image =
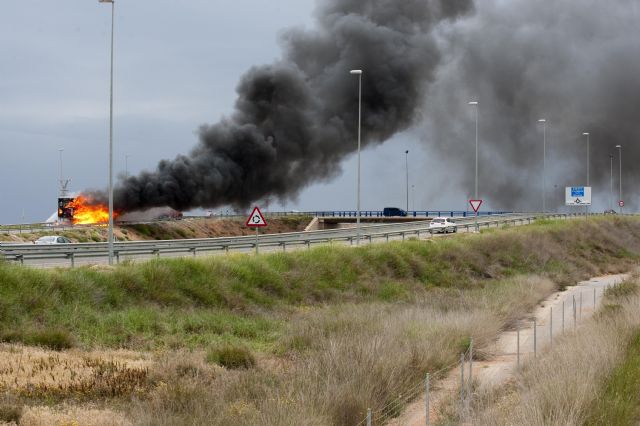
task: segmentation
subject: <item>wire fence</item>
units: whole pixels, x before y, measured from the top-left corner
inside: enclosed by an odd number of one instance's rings
[[[535,318],[522,322],[513,332],[516,338],[513,347],[507,347],[500,355],[513,357],[508,361],[517,372],[526,361],[535,359],[544,346],[552,347],[554,339],[569,331],[575,331],[585,316],[593,314],[609,289],[619,284],[607,284],[587,289],[581,289],[579,285],[570,289],[573,294],[550,306],[544,318]],[[373,426],[384,425],[398,418],[409,404],[413,403],[424,395],[424,425],[430,426],[431,420],[433,384],[444,377],[451,379],[454,374],[460,375],[456,385],[449,388],[449,401],[455,401],[458,420],[462,423],[470,421],[473,415],[473,401],[481,397],[473,383],[477,378],[474,372],[474,356],[473,339],[470,337],[470,344],[467,350],[460,354],[460,360],[435,371],[430,371],[423,377],[417,377],[415,382],[395,398],[386,402],[382,407],[373,410],[369,408],[364,418],[356,426]]]

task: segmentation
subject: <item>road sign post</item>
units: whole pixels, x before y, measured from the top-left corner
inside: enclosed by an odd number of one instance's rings
[[[584,206],[586,207],[592,205],[592,194],[591,187],[586,186],[575,186],[571,187],[565,187],[565,204],[568,206]]]
[[[472,208],[475,213],[475,226],[477,232],[478,230],[478,221],[479,209],[482,204],[483,200],[477,199],[472,199],[468,201]]]
[[[251,214],[248,218],[245,225],[248,227],[252,227],[256,229],[256,233],[255,251],[257,255],[259,251],[259,227],[266,227],[267,223],[258,206],[255,206]]]

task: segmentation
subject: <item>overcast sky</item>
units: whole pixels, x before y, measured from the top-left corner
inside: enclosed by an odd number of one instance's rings
[[[58,149],[63,148],[63,175],[72,179],[70,188],[75,191],[91,188],[105,188],[107,183],[110,5],[86,0],[55,2],[40,0],[23,0],[5,4],[0,19],[0,138],[3,156],[0,179],[3,196],[0,223],[15,223],[24,220],[28,222],[43,221],[54,211],[58,189]],[[189,151],[196,143],[195,131],[201,124],[214,122],[232,110],[236,85],[241,75],[252,65],[272,62],[281,55],[277,36],[286,28],[313,25],[314,0],[242,0],[235,2],[200,0],[181,2],[161,0],[122,1],[116,5],[114,170],[123,173],[127,154],[130,174],[154,168],[159,160]],[[410,185],[416,185],[415,208],[464,208],[464,195],[454,206],[449,199],[426,206],[429,177],[420,172],[429,161],[428,154],[414,142],[415,134],[400,135],[382,146],[363,153],[362,209],[379,209],[388,205],[405,206],[404,151],[410,149]],[[344,173],[333,181],[319,183],[305,190],[296,203],[288,203],[287,209],[355,209],[355,162],[352,158],[343,165]]]

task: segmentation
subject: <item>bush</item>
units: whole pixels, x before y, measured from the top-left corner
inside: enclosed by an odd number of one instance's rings
[[[65,330],[57,329],[43,329],[45,330],[25,331],[11,331],[3,333],[0,339],[1,341],[11,343],[22,343],[26,345],[40,346],[58,351],[71,348],[74,346],[74,340],[70,333]]]
[[[17,424],[19,422],[22,415],[22,407],[15,405],[10,405],[2,404],[0,407],[0,421],[3,422],[12,423],[12,422]]]
[[[207,362],[214,363],[230,369],[240,369],[242,368],[247,369],[255,366],[256,362],[255,358],[248,348],[241,346],[236,346],[228,345],[220,348],[216,348],[209,351],[206,358]]]

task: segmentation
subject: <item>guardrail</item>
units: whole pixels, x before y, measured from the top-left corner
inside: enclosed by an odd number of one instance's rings
[[[90,228],[96,226],[106,226],[106,224],[77,224],[50,222],[44,222],[42,223],[12,224],[0,225],[0,232],[8,232],[29,233],[45,231],[64,231],[77,229]],[[308,211],[264,212],[265,217],[311,216],[316,217],[357,217],[357,211],[353,210],[336,210],[334,211]],[[144,223],[153,223],[174,222],[189,219],[212,219],[221,218],[246,219],[247,215],[243,214],[219,214],[207,216],[185,216],[181,219],[160,219],[145,221],[125,222],[119,221],[116,225],[132,225]],[[463,211],[441,210],[427,210],[423,211],[411,211],[407,212],[407,217],[432,217],[436,216],[447,217],[468,217],[475,216],[474,212]],[[361,211],[361,217],[384,217],[383,211],[371,210]],[[491,216],[509,214],[513,212],[499,211],[481,211],[478,216]]]
[[[125,256],[193,255],[210,252],[224,252],[276,247],[286,251],[288,247],[303,246],[309,248],[313,245],[340,242],[355,244],[357,237],[355,228],[301,232],[252,236],[154,241],[118,242],[114,243],[114,253],[117,263]],[[0,257],[8,261],[14,261],[22,264],[26,261],[67,260],[73,268],[77,259],[104,259],[108,254],[108,243],[78,243],[61,245],[7,244],[0,244]],[[387,241],[392,237],[404,239],[413,236],[419,238],[426,234],[430,234],[429,221],[418,221],[406,223],[361,226],[360,231],[360,238],[366,242],[383,239]],[[498,217],[486,218],[467,218],[456,221],[457,228],[467,229],[496,226],[508,224],[526,224],[540,218],[567,218],[585,215],[581,214],[509,214]]]

